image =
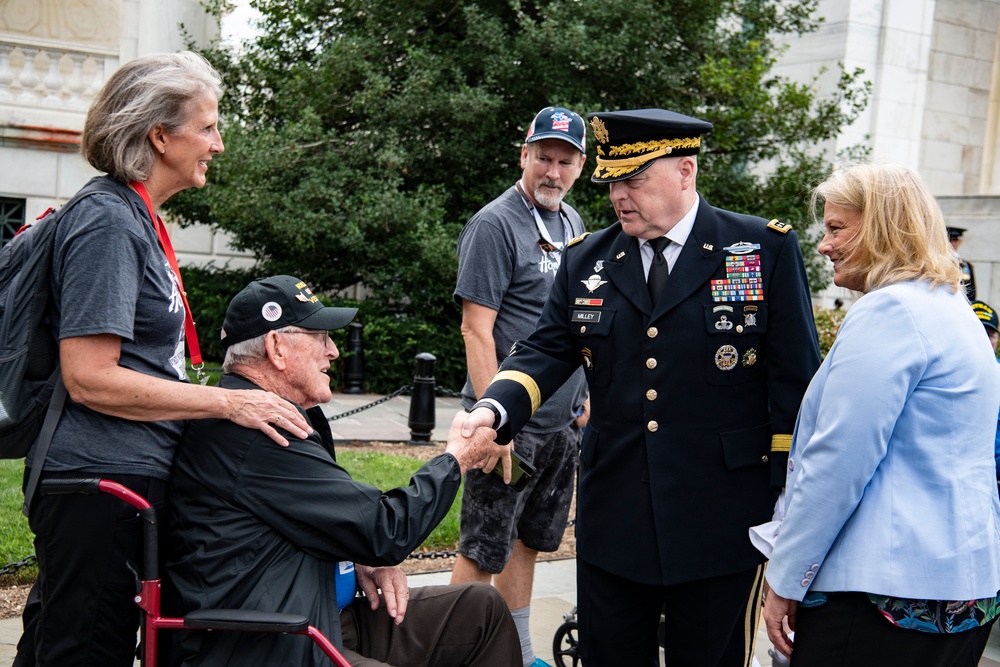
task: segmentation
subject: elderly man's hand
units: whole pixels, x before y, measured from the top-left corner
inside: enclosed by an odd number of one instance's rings
[[[373,567],[355,564],[355,568],[358,584],[367,599],[373,612],[379,607],[380,599],[379,590],[385,602],[386,610],[396,625],[402,623],[407,609],[409,594],[406,575],[399,567]]]
[[[491,427],[494,419],[492,411],[479,409],[469,414],[458,412],[453,420],[449,433],[446,451],[456,457],[463,475],[470,469],[492,470],[498,460],[502,462],[505,483],[510,483],[511,473],[510,445],[500,446],[495,443],[496,433]],[[487,416],[479,413],[484,412]]]

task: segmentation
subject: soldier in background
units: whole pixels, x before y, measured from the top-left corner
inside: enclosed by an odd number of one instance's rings
[[[974,272],[972,263],[958,255],[958,251],[963,242],[963,235],[966,229],[955,227],[947,227],[949,239],[958,259],[963,276],[961,283],[970,302],[976,301],[976,290]]]

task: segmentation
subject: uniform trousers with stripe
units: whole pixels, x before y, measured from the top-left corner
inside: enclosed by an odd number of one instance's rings
[[[611,667],[615,665],[659,666],[658,628],[662,612],[665,618],[664,641],[665,664],[675,667],[749,667],[752,661],[760,606],[763,566],[737,573],[669,586],[656,586],[630,581],[589,564],[577,557],[578,628],[580,657],[585,667]]]

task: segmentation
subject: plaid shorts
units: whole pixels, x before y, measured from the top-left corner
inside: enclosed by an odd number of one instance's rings
[[[537,471],[520,493],[505,484],[498,476],[478,470],[469,470],[465,480],[460,519],[460,541],[459,552],[477,563],[481,570],[494,574],[500,573],[510,557],[515,540],[520,539],[528,548],[543,552],[555,551],[560,545],[567,523],[572,498],[582,432],[572,424],[560,432],[540,434],[523,432],[514,438],[514,449],[518,456],[532,464]]]

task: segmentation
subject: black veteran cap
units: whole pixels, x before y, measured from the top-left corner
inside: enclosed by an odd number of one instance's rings
[[[598,112],[589,114],[588,118],[597,141],[597,166],[591,180],[598,183],[609,183],[624,180],[636,175],[647,169],[654,160],[661,157],[674,157],[697,154],[700,150],[701,136],[712,131],[713,125],[709,122],[663,109],[641,109],[612,112]]]
[[[586,133],[584,121],[579,115],[565,108],[553,107],[546,107],[539,112],[533,120],[526,136],[525,143],[531,143],[545,139],[559,139],[570,143],[582,153],[586,153],[585,145]]]
[[[973,301],[971,305],[978,318],[980,319],[984,326],[995,331],[1000,332],[1000,319],[994,309],[982,301]]]
[[[960,239],[963,235],[966,230],[967,229],[955,227],[947,227],[947,232],[950,240]]]
[[[324,331],[336,330],[346,326],[353,320],[357,312],[356,308],[325,307],[305,283],[294,277],[285,275],[256,279],[233,298],[227,309],[221,334],[221,343],[224,349],[234,344],[255,338],[273,330],[288,326],[298,326],[303,328]]]

